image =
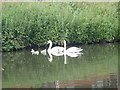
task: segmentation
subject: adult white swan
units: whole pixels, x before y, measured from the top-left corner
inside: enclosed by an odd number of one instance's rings
[[[71,47],[66,50],[66,41],[64,39],[64,54],[65,54],[71,57],[77,57],[81,55],[82,54],[84,53],[79,52],[83,50],[83,49],[76,47]]]
[[[48,50],[45,49],[40,52],[44,55],[47,55],[46,51]]]
[[[62,56],[64,51],[64,47],[56,46],[52,48],[52,41],[50,40],[47,42],[49,43],[49,47],[47,51],[54,55],[55,56]]]

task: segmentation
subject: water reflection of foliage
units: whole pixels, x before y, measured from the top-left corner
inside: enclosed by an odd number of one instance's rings
[[[40,54],[39,56],[33,55],[28,51],[21,52],[5,53],[3,55],[3,66],[5,69],[5,71],[3,73],[3,87],[14,87],[14,85],[19,85],[19,87],[21,87],[27,83],[29,87],[30,86],[39,87],[35,85],[40,85],[44,82],[59,80],[70,79],[88,78],[93,75],[110,74],[108,73],[114,72],[112,73],[117,72],[117,45],[112,44],[109,44],[105,45],[92,45],[82,46],[82,47],[84,50],[84,55],[80,57],[74,58],[67,57],[67,60],[68,64],[66,65],[63,64],[64,57],[54,57],[53,62],[49,63],[47,59],[47,57],[43,56]],[[11,83],[7,81],[11,81],[12,79],[12,83]],[[13,60],[15,61],[10,61]]]
[[[34,66],[32,67],[36,67],[37,63],[36,65],[34,64],[38,61],[39,57],[40,56],[31,56],[33,55],[29,52],[31,51],[25,51],[23,52],[15,52],[3,53],[3,66],[6,67],[7,67],[7,65],[11,64],[10,67],[15,67],[13,68],[17,67],[15,68],[20,67],[25,67],[25,66],[30,64],[30,63]],[[40,62],[39,64],[41,64]]]
[[[95,45],[94,44],[89,47],[88,47],[88,45],[87,46],[85,46],[85,49],[86,51],[85,51],[86,55],[85,55],[87,57],[88,60],[104,60],[105,58],[110,58],[111,59],[112,57],[111,52],[112,54],[117,56],[118,53],[117,53],[117,50],[118,48],[117,48],[117,45],[114,45],[114,44],[95,44]],[[110,47],[111,47],[111,48]],[[91,59],[90,59],[91,58]],[[93,59],[92,59],[93,58]]]

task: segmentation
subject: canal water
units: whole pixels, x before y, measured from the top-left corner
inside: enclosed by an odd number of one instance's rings
[[[50,62],[50,56],[49,54],[45,55],[41,54],[37,55],[32,55],[30,51],[32,50],[26,50],[14,52],[3,52],[2,55],[2,68],[5,70],[2,70],[2,87],[5,88],[117,88],[118,86],[118,44],[91,44],[89,45],[85,45],[77,46],[82,48],[83,50],[81,55],[75,57],[67,56],[69,55],[57,56],[53,56],[52,54],[52,59]],[[39,51],[40,51],[44,49],[39,49]]]

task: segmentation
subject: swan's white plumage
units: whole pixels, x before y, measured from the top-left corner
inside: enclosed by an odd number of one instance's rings
[[[32,55],[34,54],[39,55],[39,51],[36,51],[32,49],[31,51]]]
[[[77,47],[71,47],[67,49],[66,48],[66,41],[64,39],[64,54],[65,54],[71,57],[77,57],[81,55],[82,54],[84,54],[80,52],[84,49],[82,49]]]
[[[50,51],[53,55],[58,56],[62,56],[63,54],[64,48],[63,47],[55,46],[57,47],[53,47]]]
[[[77,57],[83,54],[83,53],[80,52],[83,50],[83,49],[75,47],[71,47],[66,50],[66,42],[64,39],[64,47],[56,46],[52,48],[52,41],[50,40],[47,42],[50,44],[48,50],[47,51],[49,55],[49,59],[48,57],[49,62],[52,62],[53,58],[52,54],[53,55],[56,56],[60,56],[64,55],[64,64],[67,64],[66,55],[72,57]],[[43,51],[44,53],[44,50]]]
[[[66,50],[66,51],[70,53],[78,53],[83,50],[83,49],[75,47],[71,47]]]
[[[47,55],[46,50],[46,49],[45,49],[40,52],[44,55]]]
[[[63,55],[64,47],[56,46],[52,48],[52,41],[50,40],[47,42],[50,44],[48,49],[48,53],[49,52],[55,56],[62,56]]]
[[[2,71],[4,71],[4,68],[1,68]]]

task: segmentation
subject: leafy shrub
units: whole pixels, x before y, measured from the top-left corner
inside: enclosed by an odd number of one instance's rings
[[[46,44],[45,42],[49,40],[50,39],[55,42],[54,43],[54,44],[58,44],[60,42],[64,42],[61,40],[65,39],[70,43],[90,43],[99,42],[103,40],[111,42],[116,39],[118,39],[118,27],[118,20],[117,13],[118,15],[117,6],[118,3],[84,3],[80,2],[82,3],[3,3],[2,8],[2,32],[3,38],[2,36],[3,46],[3,51],[9,51],[18,49],[33,45],[42,46]]]

